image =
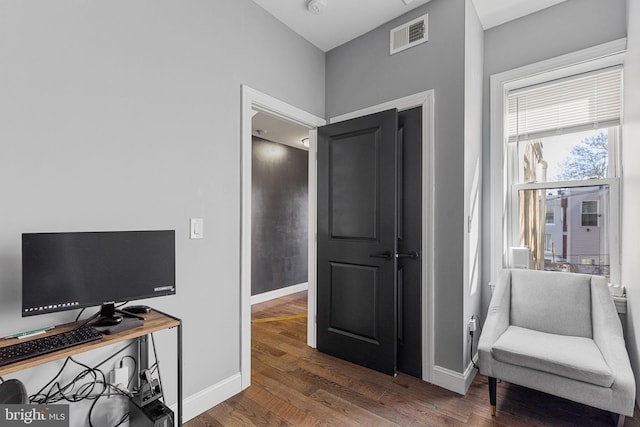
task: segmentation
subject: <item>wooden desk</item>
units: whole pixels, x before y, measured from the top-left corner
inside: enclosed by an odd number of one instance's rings
[[[160,311],[153,310],[149,313],[139,315],[145,319],[142,326],[109,335],[103,335],[102,339],[64,349],[0,367],[0,376],[6,375],[85,352],[108,346],[120,342],[145,336],[152,333],[168,329],[177,328],[177,380],[178,384],[177,397],[177,417],[178,425],[182,426],[182,341],[181,320]],[[44,334],[40,334],[29,338],[24,338],[20,341],[27,341],[71,330],[82,322],[73,322],[57,326]],[[17,343],[17,339],[7,339],[0,341],[0,348]]]

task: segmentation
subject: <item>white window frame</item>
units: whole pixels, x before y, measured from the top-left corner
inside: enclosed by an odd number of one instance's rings
[[[490,76],[490,131],[491,197],[490,232],[491,259],[490,263],[491,283],[496,281],[500,270],[510,264],[510,253],[509,248],[514,240],[514,222],[507,217],[517,203],[513,196],[513,189],[508,183],[517,181],[516,171],[507,167],[517,154],[517,149],[510,148],[506,140],[505,106],[509,91],[528,86],[599,69],[623,64],[626,47],[626,38],[624,38],[565,55]],[[611,232],[609,246],[611,265],[610,282],[620,283],[620,218],[619,178],[607,178],[589,181],[586,185],[609,184],[611,209],[610,210]],[[549,189],[549,183],[541,184],[520,184],[517,189],[524,189],[541,187]],[[560,187],[577,187],[585,185],[585,181],[564,181]],[[609,150],[610,158],[619,156],[617,146]],[[620,177],[619,169],[609,171],[610,176]],[[619,163],[613,167],[619,168]]]
[[[619,263],[619,231],[621,218],[620,214],[619,175],[621,160],[619,156],[619,139],[620,131],[619,127],[608,128],[609,168],[610,177],[605,178],[563,181],[548,181],[523,184],[519,184],[519,169],[518,148],[516,143],[507,143],[504,149],[507,153],[506,171],[508,178],[505,187],[509,207],[505,213],[505,228],[507,236],[507,245],[512,246],[519,246],[519,190],[541,190],[567,188],[589,187],[603,185],[609,185],[610,210],[609,211],[610,233],[609,251],[611,264],[610,273],[610,281],[615,277],[619,280],[611,283],[619,283],[620,272]],[[510,260],[508,259],[505,265],[510,265]],[[582,215],[579,222],[582,227]]]

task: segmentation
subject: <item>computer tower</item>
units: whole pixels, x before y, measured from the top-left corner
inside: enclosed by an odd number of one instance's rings
[[[141,407],[140,407],[134,402],[130,400],[129,406],[130,412],[130,416],[129,423],[130,427],[174,427],[174,412],[158,399]]]

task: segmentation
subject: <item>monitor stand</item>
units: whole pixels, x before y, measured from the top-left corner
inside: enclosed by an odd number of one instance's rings
[[[105,327],[117,325],[121,323],[124,318],[134,318],[143,321],[144,318],[135,314],[129,313],[125,311],[115,308],[115,303],[108,303],[102,305],[100,311],[97,315],[97,320],[91,323],[93,326],[100,327]],[[137,325],[132,327],[139,326]]]

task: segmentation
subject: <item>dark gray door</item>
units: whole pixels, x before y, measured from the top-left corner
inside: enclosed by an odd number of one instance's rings
[[[421,303],[422,299],[421,278],[422,216],[422,106],[399,112],[398,173],[399,178],[398,189],[398,311],[398,331],[397,370],[422,379],[422,326]]]
[[[397,145],[398,117],[396,109],[318,128],[318,177],[317,208],[318,212],[317,307],[317,344],[318,350],[391,375],[395,375],[397,343],[397,260]]]

